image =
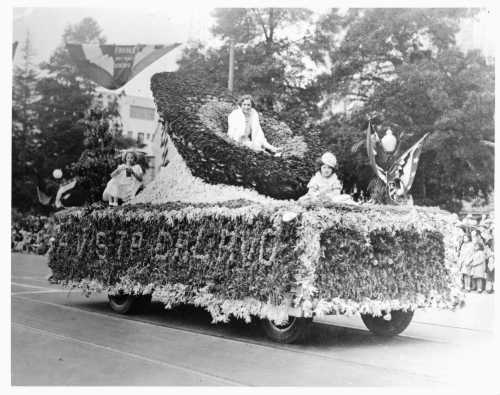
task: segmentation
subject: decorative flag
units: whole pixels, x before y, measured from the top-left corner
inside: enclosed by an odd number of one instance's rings
[[[395,201],[398,197],[406,195],[409,191],[413,183],[418,165],[419,159],[423,146],[423,142],[430,133],[426,133],[422,138],[403,154],[398,159],[391,167],[388,178],[389,196]]]
[[[371,121],[369,121],[368,124],[366,140],[367,151],[370,164],[375,172],[379,178],[381,178],[384,183],[387,184],[387,176],[385,171],[376,163],[377,149],[377,143],[381,142],[378,135],[372,126]]]
[[[68,50],[72,59],[82,74],[103,87],[109,89],[118,89],[124,85],[139,73],[158,59],[174,49],[180,45],[180,43],[175,43],[167,46],[163,45],[104,45],[82,44],[65,44]]]
[[[376,159],[378,152],[381,148],[380,140],[370,121],[367,130],[366,139],[367,151],[370,164],[379,178],[387,185],[389,197],[394,201],[402,201],[407,195],[413,183],[418,165],[419,159],[423,146],[423,142],[430,133],[426,133],[422,138],[403,154],[391,165],[387,171],[377,164]]]

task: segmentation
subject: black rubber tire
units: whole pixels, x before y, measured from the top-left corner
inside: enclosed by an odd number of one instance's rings
[[[127,314],[132,312],[138,300],[138,296],[132,295],[122,294],[117,295],[108,295],[109,304],[113,311],[120,314]]]
[[[377,317],[367,314],[361,314],[361,318],[368,329],[373,333],[380,336],[394,336],[399,334],[405,330],[409,325],[413,317],[414,312],[409,310],[409,311],[396,310],[391,312],[391,319],[387,321],[383,316]]]
[[[312,318],[306,318],[290,316],[288,322],[284,325],[277,325],[270,320],[266,319],[261,320],[261,325],[266,335],[275,342],[287,344],[296,342],[300,340],[304,340],[308,335]]]

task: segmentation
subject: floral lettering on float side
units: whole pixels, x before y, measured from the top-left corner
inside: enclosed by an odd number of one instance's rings
[[[103,261],[107,258],[106,257],[108,251],[108,247],[106,244],[106,233],[102,231],[98,231],[96,235],[96,250],[99,260]]]
[[[115,232],[118,237],[118,248],[116,254],[116,259],[121,260],[123,256],[124,246],[126,238],[126,236],[129,234],[125,231],[119,230]],[[116,237],[115,240],[117,239]]]

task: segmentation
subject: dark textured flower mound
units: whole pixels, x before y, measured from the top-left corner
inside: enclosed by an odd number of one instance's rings
[[[253,151],[246,147],[237,145],[227,135],[227,117],[236,104],[236,98],[223,88],[210,86],[198,79],[181,77],[176,73],[161,73],[153,76],[151,86],[159,114],[166,123],[168,132],[182,157],[194,175],[211,184],[225,184],[242,186],[254,189],[260,193],[278,199],[295,199],[307,192],[306,186],[314,172],[314,161],[321,152],[321,148],[309,141],[305,142],[304,137],[295,132],[276,114],[260,113],[261,125],[269,142],[283,148],[283,155],[280,159],[267,154]]]

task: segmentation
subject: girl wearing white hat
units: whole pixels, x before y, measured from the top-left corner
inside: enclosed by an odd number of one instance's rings
[[[315,198],[332,200],[336,200],[343,195],[341,195],[342,185],[334,171],[337,165],[337,160],[334,154],[327,152],[321,156],[321,162],[322,164],[320,170],[312,177],[307,186],[308,188],[308,193],[302,198]]]

